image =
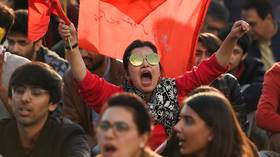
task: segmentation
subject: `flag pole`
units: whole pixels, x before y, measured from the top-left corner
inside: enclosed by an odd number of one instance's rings
[[[66,17],[67,15],[67,0],[63,0],[63,6]],[[70,51],[74,51],[72,49],[72,45],[70,40],[71,39],[67,38],[68,45],[70,46]]]
[[[67,17],[67,0],[63,0],[63,3],[64,11]]]

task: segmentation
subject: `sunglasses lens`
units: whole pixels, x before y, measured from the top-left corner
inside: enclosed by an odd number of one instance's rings
[[[130,63],[135,66],[140,66],[143,62],[143,57],[138,55],[132,54],[129,58]]]
[[[151,65],[158,65],[160,60],[159,55],[155,53],[150,53],[152,54],[147,55],[147,62]]]

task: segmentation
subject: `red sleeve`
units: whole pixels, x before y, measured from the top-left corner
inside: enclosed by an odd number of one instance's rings
[[[199,64],[197,68],[196,66],[190,71],[188,71],[184,74],[176,78],[176,84],[178,91],[179,98],[180,97],[184,96],[183,97],[187,94],[192,90],[201,85],[207,85],[211,83],[213,81],[219,76],[227,71],[228,69],[227,67],[223,67],[223,66],[219,64],[216,58],[215,54],[213,54],[209,59],[202,61],[200,65]]]
[[[259,101],[256,113],[256,120],[257,126],[258,126],[272,132],[280,132],[280,111],[279,107],[280,95],[280,63],[276,63],[265,75],[263,85],[262,94]]]
[[[102,108],[102,106],[107,99],[112,95],[115,93],[123,91],[124,90],[120,87],[112,84],[103,79],[87,70],[86,76],[85,77],[82,81],[78,83],[79,85],[80,94],[82,95],[87,105],[94,109],[95,112],[100,113]]]

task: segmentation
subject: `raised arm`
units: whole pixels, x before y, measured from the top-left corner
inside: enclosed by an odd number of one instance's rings
[[[223,66],[227,66],[229,62],[233,50],[235,45],[240,37],[242,37],[245,33],[249,31],[250,27],[248,23],[242,20],[235,22],[231,30],[231,31],[223,42],[218,50],[217,49],[216,55],[217,61]]]
[[[73,24],[72,24],[68,26],[64,23],[64,21],[60,19],[59,22],[59,28],[58,28],[60,36],[61,36],[63,40],[65,40],[66,45],[65,54],[66,52],[66,57],[69,63],[72,70],[73,75],[76,80],[80,82],[81,81],[85,78],[86,74],[86,67],[81,55],[79,49],[77,45],[78,43],[77,36],[77,32]],[[69,39],[70,43],[68,41]],[[72,46],[72,50],[71,48]]]
[[[184,96],[189,92],[197,87],[201,85],[208,85],[223,73],[227,71],[226,66],[227,68],[234,47],[238,39],[245,33],[249,30],[249,24],[244,21],[237,21],[233,26],[231,31],[220,47],[217,52],[208,59],[201,62],[201,63],[198,67],[194,67],[191,71],[188,71],[184,74],[176,78],[176,84],[180,95]]]

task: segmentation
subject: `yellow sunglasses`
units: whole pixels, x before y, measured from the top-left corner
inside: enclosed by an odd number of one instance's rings
[[[158,54],[156,53],[151,53],[145,56],[134,54],[130,55],[129,59],[130,63],[134,66],[139,66],[143,64],[144,60],[144,58],[147,62],[149,64],[153,66],[158,65],[160,61],[160,58]]]

